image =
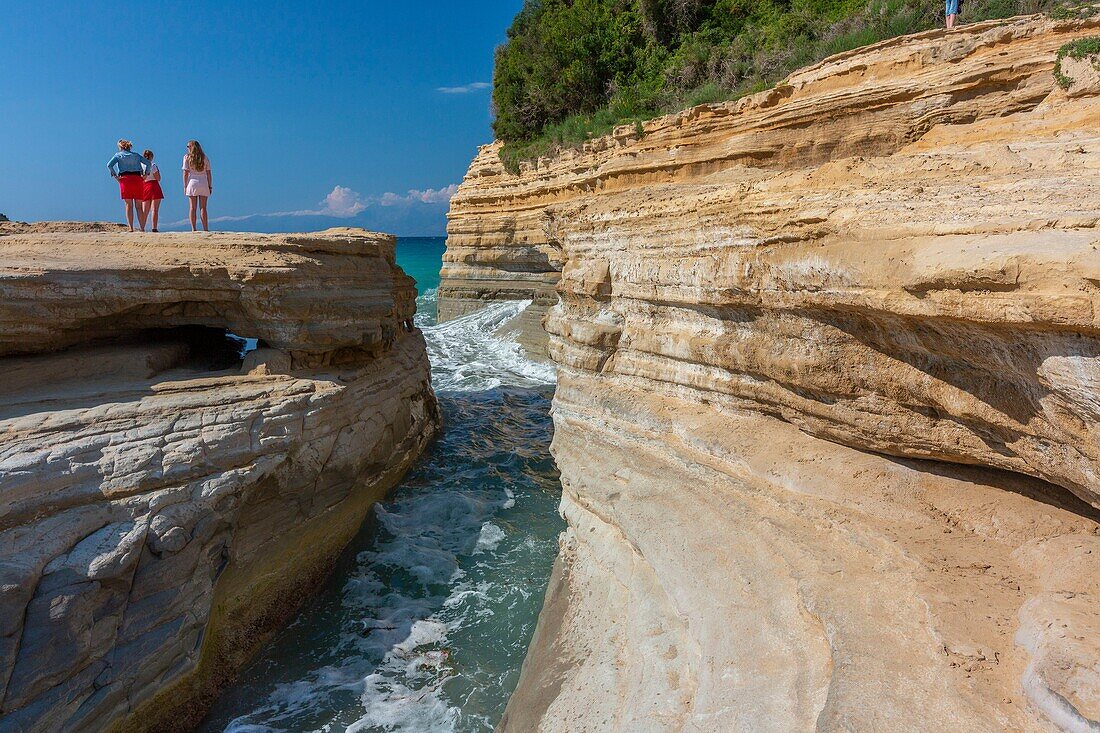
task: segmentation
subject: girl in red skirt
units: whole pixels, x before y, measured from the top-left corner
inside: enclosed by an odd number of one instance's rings
[[[159,208],[164,196],[160,183],[161,175],[158,167],[153,161],[154,155],[151,150],[145,149],[142,156],[149,162],[149,167],[144,177],[142,202],[143,208],[142,220],[148,220],[151,211],[152,216],[151,225],[152,232],[158,232]]]
[[[107,164],[110,174],[119,182],[121,198],[125,203],[126,216],[130,231],[134,231],[134,212],[137,208],[141,230],[144,231],[145,225],[143,213],[144,182],[143,177],[150,167],[151,163],[132,151],[132,142],[121,138],[118,142],[118,151]]]

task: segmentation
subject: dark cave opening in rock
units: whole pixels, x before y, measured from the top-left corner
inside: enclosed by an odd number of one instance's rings
[[[248,354],[265,345],[261,340],[235,334],[225,329],[200,326],[186,326],[176,328],[151,331],[146,334],[152,340],[160,339],[181,341],[187,344],[189,355],[180,366],[202,371],[223,371],[240,367]]]

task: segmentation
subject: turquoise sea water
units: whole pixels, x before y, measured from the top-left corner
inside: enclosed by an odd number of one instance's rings
[[[552,430],[549,414],[554,374],[548,367],[527,361],[516,345],[493,335],[498,327],[521,312],[524,303],[503,303],[446,324],[435,324],[435,297],[444,239],[399,239],[398,262],[419,282],[418,324],[424,329],[444,419],[444,432],[389,498],[377,507],[320,594],[308,602],[296,620],[265,648],[212,710],[201,730],[255,733],[278,731],[421,732],[490,731],[496,725],[514,686],[541,604],[563,524],[556,511],[561,486],[548,450]]]
[[[402,238],[398,239],[397,255],[398,263],[406,273],[416,280],[420,297],[418,301],[418,316],[434,324],[436,302],[435,297],[440,281],[439,275],[446,241],[442,236],[432,238]]]

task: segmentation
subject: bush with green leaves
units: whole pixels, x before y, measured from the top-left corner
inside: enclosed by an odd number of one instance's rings
[[[1100,13],[1100,6],[1087,4],[1083,5],[1070,5],[1060,4],[1050,8],[1049,15],[1056,20],[1067,20],[1084,19],[1092,17]]]
[[[1067,57],[1077,60],[1093,57],[1092,64],[1100,72],[1100,37],[1086,37],[1067,43],[1060,47],[1057,53],[1055,66],[1053,70],[1053,74],[1056,81],[1063,89],[1069,89],[1074,80],[1063,72],[1063,60]]]
[[[521,161],[610,132],[612,128],[698,104],[728,100],[768,88],[797,68],[834,54],[888,38],[935,27],[944,21],[942,0],[563,0],[528,0],[508,31],[507,42],[497,50],[493,94],[496,138],[505,142],[501,158],[513,171]],[[968,22],[1039,12],[1052,0],[962,0],[961,21]]]

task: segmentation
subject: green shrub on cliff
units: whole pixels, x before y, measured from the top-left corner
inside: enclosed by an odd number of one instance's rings
[[[927,29],[943,22],[942,0],[569,0],[528,0],[508,31],[507,42],[497,50],[493,95],[496,137],[506,143],[501,157],[512,170],[521,161],[610,132],[613,127],[697,104],[731,99],[768,88],[795,69],[833,54],[892,37]],[[974,21],[1037,12],[1050,0],[962,0],[962,21]]]
[[[1069,89],[1074,80],[1065,74],[1062,67],[1063,60],[1067,57],[1077,60],[1093,57],[1092,65],[1100,72],[1100,37],[1088,37],[1075,40],[1063,45],[1057,52],[1055,66],[1053,70],[1053,74],[1056,81],[1063,89]]]

